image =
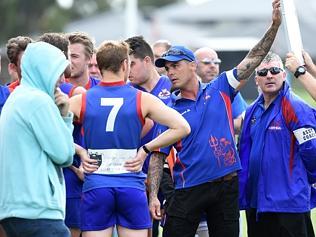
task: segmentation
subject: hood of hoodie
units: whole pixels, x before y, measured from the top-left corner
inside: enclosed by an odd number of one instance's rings
[[[27,47],[22,57],[21,62],[21,68],[22,74],[21,85],[32,87],[42,91],[49,95],[53,100],[54,98],[55,86],[57,82],[61,75],[69,64],[69,62],[61,51],[61,50],[50,44],[43,42],[38,42],[34,43],[30,43]]]

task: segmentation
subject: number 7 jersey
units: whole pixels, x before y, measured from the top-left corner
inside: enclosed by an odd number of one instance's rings
[[[83,190],[84,192],[95,188],[106,187],[131,187],[144,189],[144,182],[145,176],[142,172],[132,173],[124,169],[124,164],[126,160],[133,159],[136,155],[137,149],[140,145],[140,136],[144,122],[141,110],[141,96],[142,92],[120,81],[121,82],[109,83],[101,82],[96,86],[87,91],[82,97],[82,104],[80,118],[84,140],[85,147],[88,151],[91,158],[98,159],[99,169],[93,173],[86,175]]]

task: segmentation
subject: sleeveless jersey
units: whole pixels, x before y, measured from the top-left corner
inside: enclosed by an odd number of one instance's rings
[[[103,187],[129,187],[138,188],[144,190],[144,183],[145,175],[141,172],[132,173],[125,170],[124,165],[125,161],[136,157],[137,150],[140,145],[140,136],[144,121],[141,111],[141,96],[142,92],[125,84],[122,80],[121,82],[109,83],[101,82],[96,86],[83,95],[80,119],[83,127],[84,141],[85,146],[88,151],[91,158],[97,159],[100,166],[98,170],[91,174],[86,175],[83,188],[83,192],[93,189]]]

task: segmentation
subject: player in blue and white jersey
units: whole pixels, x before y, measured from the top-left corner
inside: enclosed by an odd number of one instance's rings
[[[176,109],[188,122],[191,128],[191,134],[173,145],[177,151],[177,158],[173,169],[174,173],[175,192],[173,200],[166,211],[167,215],[164,230],[164,237],[191,237],[195,235],[202,214],[205,213],[211,237],[230,236],[235,237],[239,236],[238,178],[237,173],[241,168],[240,162],[235,146],[231,104],[237,92],[245,83],[254,70],[269,51],[281,23],[280,0],[274,0],[273,5],[273,11],[272,24],[260,42],[254,47],[237,67],[221,74],[209,84],[204,87],[199,83],[196,73],[196,64],[194,55],[192,51],[182,46],[172,46],[161,58],[156,60],[156,66],[165,67],[175,90],[172,95],[172,108]],[[165,156],[170,151],[171,147],[167,147],[153,154],[149,169],[148,178],[150,186],[150,207],[152,216],[157,219],[161,218],[160,211],[160,204],[157,198],[157,193]],[[163,128],[157,130],[163,132]]]
[[[128,78],[132,86],[142,91],[147,92],[157,97],[167,105],[170,101],[170,95],[171,83],[167,76],[160,76],[157,71],[154,64],[154,57],[153,52],[149,44],[144,40],[142,36],[135,36],[128,39],[124,41],[129,44],[131,65],[130,73]],[[142,145],[153,139],[153,134],[156,124],[154,124],[151,128],[145,135],[142,139],[141,144]],[[143,166],[143,172],[147,174],[150,156],[148,156]]]
[[[170,101],[170,95],[171,83],[169,79],[165,75],[160,76],[154,64],[154,54],[152,49],[150,45],[144,40],[142,36],[134,36],[124,41],[129,44],[131,65],[129,77],[130,84],[134,87],[142,91],[147,92],[157,97],[161,100],[167,105]],[[152,121],[146,120],[148,128],[141,141],[141,145],[145,144],[153,139],[155,129],[157,124],[155,122],[153,125]],[[142,171],[147,175],[150,158],[150,155],[148,155],[144,163]],[[154,221],[153,226],[153,237],[157,237],[158,233],[159,221]],[[161,194],[161,202],[164,200]]]
[[[68,55],[71,63],[70,68],[71,68],[69,77],[66,78],[67,82],[71,84],[72,87],[68,93],[69,98],[76,94],[81,93],[97,85],[100,81],[89,75],[89,66],[94,50],[94,46],[91,38],[86,34],[79,32],[67,34],[67,39],[69,40]],[[78,155],[76,153],[72,166],[63,170],[66,182],[66,213],[65,224],[71,229],[72,237],[80,237],[80,203],[82,191],[83,180],[83,172],[80,168],[81,161]],[[81,124],[74,120],[74,126],[73,137],[76,144],[83,146],[83,138],[81,130],[82,130]]]
[[[144,184],[145,175],[141,171],[143,163],[148,153],[156,149],[173,143],[189,133],[190,129],[186,121],[178,113],[166,106],[154,96],[131,87],[125,83],[129,74],[129,52],[128,45],[123,42],[110,41],[102,44],[97,53],[97,61],[103,77],[101,83],[83,94],[71,98],[71,109],[75,115],[82,123],[84,135],[84,143],[91,158],[83,160],[83,166],[86,172],[83,189],[81,208],[81,228],[84,237],[97,236],[111,236],[114,224],[117,226],[119,236],[147,236],[151,223]],[[148,142],[137,151],[140,146],[140,138],[145,118],[149,118],[171,128],[152,141]]]

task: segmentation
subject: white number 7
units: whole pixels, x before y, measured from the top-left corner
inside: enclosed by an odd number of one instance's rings
[[[106,124],[106,131],[109,132],[113,132],[114,128],[114,124],[116,119],[116,117],[124,101],[123,98],[101,98],[101,106],[113,106],[109,114]]]

